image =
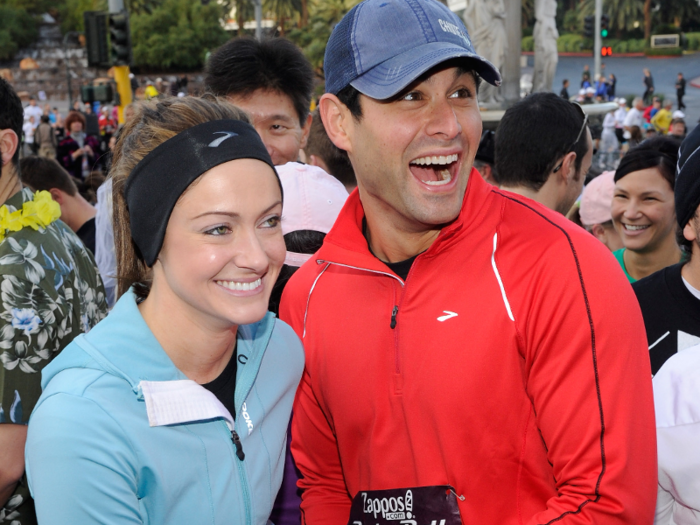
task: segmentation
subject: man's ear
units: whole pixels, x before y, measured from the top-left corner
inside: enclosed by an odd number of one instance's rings
[[[313,118],[311,114],[307,115],[306,123],[302,127],[302,136],[300,146],[301,151],[306,148],[310,131],[311,126]]]
[[[695,217],[687,223],[683,229],[683,235],[685,239],[692,242],[697,241],[697,237],[695,228],[693,222],[694,224]]]
[[[63,205],[65,198],[65,194],[60,190],[56,188],[52,188],[48,191],[51,195],[52,199],[60,205]]]
[[[1,165],[4,166],[8,163],[11,162],[19,145],[19,139],[16,133],[10,129],[0,130],[0,149]]]
[[[348,108],[333,94],[326,93],[321,98],[319,102],[319,110],[326,133],[335,146],[350,153],[352,150],[352,130],[353,118]]]
[[[569,182],[573,180],[576,174],[576,160],[577,156],[575,152],[570,152],[563,157],[562,163],[562,167],[560,171],[556,174],[560,177],[562,182],[568,185]]]

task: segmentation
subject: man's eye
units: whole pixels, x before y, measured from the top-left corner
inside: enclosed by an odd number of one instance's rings
[[[209,235],[218,236],[224,235],[230,232],[230,229],[226,226],[221,225],[206,231],[205,234]]]
[[[471,90],[464,88],[458,90],[451,94],[449,98],[462,98],[466,99],[468,98],[472,98]]]
[[[403,98],[403,100],[410,101],[414,101],[421,100],[421,94],[418,92],[408,92]]]

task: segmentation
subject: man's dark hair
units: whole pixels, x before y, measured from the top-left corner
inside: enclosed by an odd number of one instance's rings
[[[310,110],[311,97],[313,92],[314,74],[312,67],[299,48],[291,42],[283,38],[270,38],[259,41],[251,37],[244,37],[230,40],[215,51],[207,62],[205,83],[207,90],[220,97],[235,95],[246,97],[258,90],[274,91],[286,95],[290,98],[299,117],[300,125],[304,125]]]
[[[357,185],[355,174],[346,152],[340,149],[334,145],[328,136],[318,111],[314,113],[306,148],[305,149],[306,155],[314,155],[321,158],[326,165],[330,173],[342,183],[346,186],[351,185]]]
[[[0,77],[0,130],[5,130],[9,129],[15,132],[18,138],[18,142],[21,140],[23,123],[24,117],[24,113],[21,101],[12,87],[6,80]],[[19,161],[21,144],[19,144],[12,159],[12,161],[19,174]]]
[[[574,104],[552,93],[535,93],[517,103],[506,111],[498,127],[495,137],[495,162],[497,183],[507,186],[525,186],[538,192],[546,182],[550,174],[565,155],[572,151],[577,154],[574,165],[577,173],[580,171],[583,158],[588,152],[587,132],[582,132],[577,143],[573,144],[583,125],[584,117]]]
[[[40,117],[40,121],[43,123],[49,123],[50,120],[48,116],[47,115],[43,115]]]
[[[62,191],[71,196],[77,195],[78,190],[74,182],[66,170],[54,159],[36,156],[29,156],[21,159],[20,163],[21,169],[21,181],[35,191],[49,191],[54,188]]]

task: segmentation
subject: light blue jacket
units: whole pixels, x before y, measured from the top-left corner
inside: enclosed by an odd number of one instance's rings
[[[173,364],[143,320],[132,293],[126,293],[108,316],[87,334],[79,336],[42,372],[43,393],[30,418],[26,449],[26,472],[40,524],[191,524],[266,525],[282,478],[287,428],[295,392],[304,367],[303,347],[291,328],[269,313],[260,323],[238,327],[238,366],[235,400],[236,413],[235,424],[245,457],[242,461],[237,457],[227,412],[212,393],[188,380]]]

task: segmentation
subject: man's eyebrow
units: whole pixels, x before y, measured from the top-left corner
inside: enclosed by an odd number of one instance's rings
[[[287,115],[281,114],[273,114],[271,115],[266,115],[262,117],[262,120],[269,121],[279,121],[290,122],[294,123],[295,119]]]

